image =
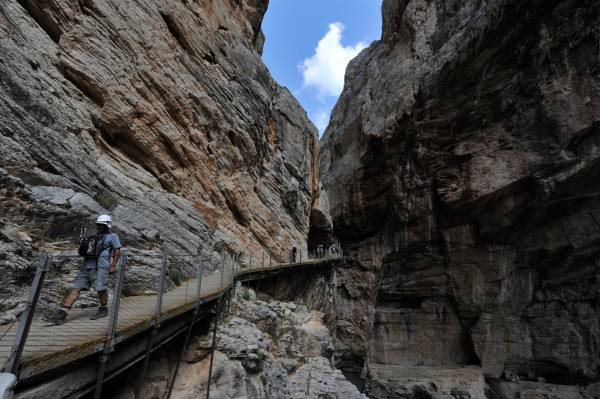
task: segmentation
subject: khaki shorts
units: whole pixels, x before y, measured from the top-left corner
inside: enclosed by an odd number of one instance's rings
[[[80,269],[71,286],[72,289],[88,290],[93,287],[96,292],[107,290],[108,286],[108,268],[91,268],[89,269]]]

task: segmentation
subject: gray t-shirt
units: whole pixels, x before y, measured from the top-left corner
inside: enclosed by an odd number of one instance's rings
[[[104,249],[100,254],[97,260],[95,259],[85,259],[83,269],[104,268],[108,268],[110,264],[110,257],[114,250],[121,248],[121,244],[117,234],[113,233],[107,233],[101,243],[101,245]]]

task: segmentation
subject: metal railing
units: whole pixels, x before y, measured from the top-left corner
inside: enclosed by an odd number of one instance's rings
[[[203,288],[214,290],[213,294],[221,294],[226,289],[234,286],[235,277],[245,273],[320,262],[324,260],[343,258],[342,251],[315,251],[305,255],[298,249],[295,255],[290,251],[289,260],[284,262],[264,251],[256,253],[249,252],[233,254],[225,251],[219,252],[212,250],[200,251],[198,255],[176,255],[137,253],[123,249],[115,275],[110,278],[109,314],[105,321],[95,321],[105,331],[101,350],[94,398],[100,398],[110,356],[118,342],[124,338],[119,336],[119,312],[123,298],[144,296],[154,302],[148,315],[150,322],[150,332],[147,342],[140,381],[144,380],[157,332],[166,317],[165,312],[184,305],[193,306],[193,312],[184,348],[187,344],[199,308],[203,301]],[[0,326],[0,342],[12,339],[13,343],[3,367],[3,371],[19,376],[28,337],[33,328],[37,334],[52,326],[43,323],[46,316],[57,308],[67,288],[64,284],[66,274],[72,279],[81,270],[82,260],[74,252],[51,255],[43,255],[39,258],[24,311],[9,325]],[[90,306],[98,302],[88,294],[84,294],[82,304],[68,313],[77,313],[72,319],[70,314],[66,323],[76,322],[90,315]],[[173,388],[176,372],[168,383],[168,398]]]

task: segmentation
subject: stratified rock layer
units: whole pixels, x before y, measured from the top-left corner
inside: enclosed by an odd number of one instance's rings
[[[384,364],[391,367],[480,365],[487,379],[528,380],[584,386],[600,379],[600,100],[600,10],[597,1],[462,1],[383,1],[383,36],[348,65],[345,88],[321,144],[321,169],[336,233],[361,261],[356,285],[375,280],[376,297],[353,325],[360,357],[379,371]],[[514,398],[520,389],[508,389],[497,395]],[[371,313],[370,323],[362,323],[363,316]]]
[[[217,1],[109,0],[10,0],[0,3],[0,260],[4,277],[0,297],[14,296],[18,287],[24,284],[36,252],[73,249],[82,222],[90,222],[98,212],[113,214],[115,228],[126,247],[178,254],[195,254],[200,246],[216,252],[270,254],[277,260],[286,259],[292,245],[305,251],[312,205],[319,207],[316,130],[291,94],[273,81],[261,59],[263,38],[260,27],[268,0]]]

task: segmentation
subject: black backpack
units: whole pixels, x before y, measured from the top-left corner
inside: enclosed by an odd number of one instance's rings
[[[94,259],[98,258],[101,252],[106,249],[104,246],[104,241],[106,237],[106,234],[101,234],[99,233],[86,238],[82,239],[78,250],[78,254],[86,258]]]

